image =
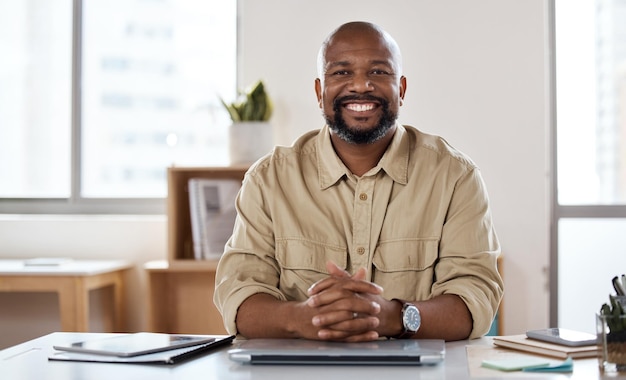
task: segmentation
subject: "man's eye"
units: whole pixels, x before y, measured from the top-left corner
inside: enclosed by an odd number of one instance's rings
[[[377,69],[372,71],[372,74],[379,75],[389,75],[390,73],[384,70]]]
[[[350,73],[346,70],[337,70],[339,71],[335,71],[331,74],[334,76],[348,75]]]

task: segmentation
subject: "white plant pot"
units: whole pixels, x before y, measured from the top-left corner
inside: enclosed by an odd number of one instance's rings
[[[250,164],[271,151],[274,145],[273,140],[273,130],[272,125],[268,122],[257,121],[257,122],[252,121],[250,122],[237,122],[232,124],[229,128],[229,153],[231,165],[240,164]]]

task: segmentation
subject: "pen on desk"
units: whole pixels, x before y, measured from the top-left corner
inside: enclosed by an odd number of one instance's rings
[[[617,294],[617,295],[622,296],[626,295],[626,291],[624,286],[623,285],[621,280],[620,277],[616,276],[615,276],[612,281],[613,285],[614,288]]]

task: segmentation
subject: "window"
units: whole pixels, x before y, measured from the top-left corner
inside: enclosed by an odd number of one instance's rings
[[[11,58],[0,60],[0,199],[0,212],[119,212],[128,213],[161,210],[166,192],[166,167],[172,166],[224,165],[228,164],[226,136],[229,119],[219,100],[235,98],[237,59],[237,1],[214,0],[38,0],[18,1],[0,0],[0,55]]]
[[[626,204],[626,25],[623,21],[626,17],[626,2],[618,0],[570,1],[557,0],[556,35],[557,125],[558,177],[558,202],[563,205],[603,205]]]
[[[23,197],[70,197],[71,128],[72,26],[71,0],[48,1],[44,0],[20,1],[0,0],[0,7],[0,72],[0,196],[16,198]]]
[[[618,0],[554,0],[556,126],[556,184],[553,199],[554,230],[553,235],[551,285],[553,299],[551,303],[551,325],[595,332],[594,315],[613,292],[611,284],[612,277],[623,273],[626,267],[626,257],[623,253],[626,218],[626,25],[623,21],[626,17],[626,2]]]

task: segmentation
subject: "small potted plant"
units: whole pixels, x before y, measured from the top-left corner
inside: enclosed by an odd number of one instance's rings
[[[597,326],[598,342],[602,351],[600,359],[601,360],[600,367],[607,371],[626,371],[626,312],[619,296],[610,295],[610,303],[604,303],[598,315]]]
[[[244,91],[240,91],[238,99],[230,103],[221,100],[232,120],[232,124],[229,129],[229,151],[231,164],[250,164],[271,150],[273,146],[273,138],[272,127],[269,120],[273,112],[273,104],[265,88],[263,81],[259,80]]]
[[[227,110],[233,122],[251,121],[260,122],[268,121],[272,115],[273,107],[272,102],[265,89],[264,82],[260,80],[244,91],[240,91],[238,99],[232,103],[228,103],[223,100],[221,101]]]

